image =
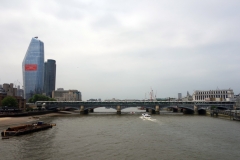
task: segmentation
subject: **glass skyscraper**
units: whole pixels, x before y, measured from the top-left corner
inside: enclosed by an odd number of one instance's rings
[[[52,91],[56,90],[55,89],[56,77],[56,61],[51,59],[48,59],[46,63],[45,61],[44,68],[44,92],[46,95],[47,96],[52,97]]]
[[[31,98],[34,94],[41,94],[43,93],[44,73],[44,43],[37,38],[39,37],[33,37],[31,41],[23,61],[22,64],[23,77],[24,93],[24,98],[27,100]]]

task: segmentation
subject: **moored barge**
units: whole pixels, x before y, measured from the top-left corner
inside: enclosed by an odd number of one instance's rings
[[[48,124],[41,121],[40,121],[36,123],[23,125],[19,126],[11,127],[6,130],[2,132],[1,131],[1,135],[2,137],[13,136],[17,136],[30,133],[39,131],[48,129],[49,128],[53,128],[51,127],[56,125],[54,124]]]

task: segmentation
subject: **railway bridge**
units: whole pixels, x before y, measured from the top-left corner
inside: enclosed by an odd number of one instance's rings
[[[107,107],[115,109],[117,114],[121,114],[121,110],[126,108],[135,107],[143,107],[149,112],[153,114],[160,114],[160,110],[164,108],[171,108],[174,110],[173,111],[177,109],[181,109],[187,112],[191,112],[200,113],[205,111],[209,107],[214,106],[218,109],[233,109],[235,106],[235,102],[227,101],[189,101],[185,102],[179,101],[100,101],[102,102],[96,101],[38,101],[36,102],[37,106],[44,106],[45,108],[50,110],[53,109],[65,107],[69,107],[73,108],[78,109],[80,110],[80,114],[86,114],[94,111],[94,108],[103,107]]]

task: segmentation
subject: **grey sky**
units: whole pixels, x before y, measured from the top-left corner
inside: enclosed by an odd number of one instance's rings
[[[82,92],[84,101],[90,98],[100,98],[104,99],[117,98],[122,99],[145,98],[145,93],[149,92],[151,87],[157,93],[157,97],[177,97],[177,93],[183,93],[183,97],[188,90],[192,94],[194,90],[228,89],[232,88],[236,94],[240,93],[239,81],[240,55],[240,29],[240,2],[236,0],[204,0],[200,1],[194,0],[161,0],[126,0],[118,1],[110,0],[100,1],[88,0],[78,1],[71,0],[67,1],[61,0],[49,1],[45,0],[37,1],[0,0],[0,35],[1,39],[0,48],[0,55],[1,61],[0,68],[0,84],[19,81],[22,85],[22,62],[32,37],[37,36],[45,43],[45,59],[55,59],[57,64],[57,73],[56,88],[77,89]]]

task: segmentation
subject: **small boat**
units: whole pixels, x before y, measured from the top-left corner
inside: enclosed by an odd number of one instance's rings
[[[148,114],[146,113],[143,113],[142,116],[142,118],[149,119],[152,117]]]
[[[2,132],[1,131],[1,136],[4,137],[13,136],[17,136],[30,133],[39,131],[44,130],[50,128],[52,128],[52,126],[56,126],[56,124],[49,124],[42,122],[44,121],[40,121],[36,123],[23,125],[19,126],[11,127],[7,129]]]

